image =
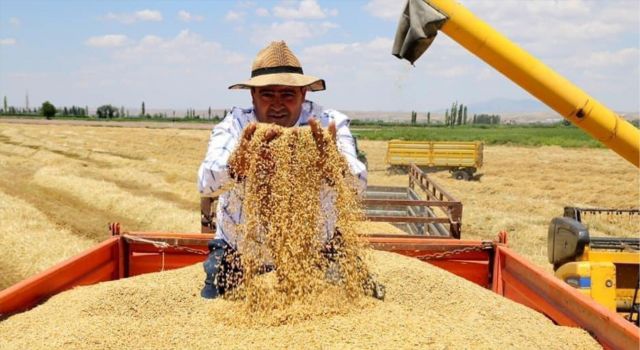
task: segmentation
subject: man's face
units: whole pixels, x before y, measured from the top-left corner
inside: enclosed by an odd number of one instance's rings
[[[298,87],[275,85],[270,86],[252,88],[251,92],[256,115],[259,122],[276,124],[285,127],[292,127],[297,121],[301,112],[302,104],[305,100],[306,88],[302,87]]]

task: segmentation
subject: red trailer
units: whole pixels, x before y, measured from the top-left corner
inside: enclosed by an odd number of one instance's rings
[[[637,327],[551,275],[528,262],[506,246],[506,233],[501,233],[495,242],[411,236],[385,235],[372,235],[367,238],[373,248],[415,257],[449,271],[470,281],[542,313],[559,325],[585,328],[604,348],[617,349],[637,349],[640,345],[640,333]],[[112,225],[112,237],[77,256],[72,258],[0,292],[0,319],[32,308],[55,294],[80,285],[88,285],[153,272],[178,268],[203,261],[207,253],[207,242],[213,235],[197,233],[128,232],[120,233],[119,225]]]

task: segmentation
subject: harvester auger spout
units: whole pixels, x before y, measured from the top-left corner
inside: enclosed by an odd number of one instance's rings
[[[640,168],[640,132],[637,128],[508,39],[454,0],[408,0],[396,34],[393,54],[400,58],[404,58],[413,63],[428,47],[435,37],[438,29],[497,70],[568,120],[636,166]]]

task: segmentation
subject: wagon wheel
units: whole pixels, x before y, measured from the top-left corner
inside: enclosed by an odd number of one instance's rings
[[[470,178],[469,174],[466,172],[462,170],[458,170],[454,172],[453,173],[453,177],[458,180],[463,180],[468,181]]]

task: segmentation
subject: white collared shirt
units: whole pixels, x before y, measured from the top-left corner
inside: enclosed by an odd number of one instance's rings
[[[228,173],[228,161],[231,154],[235,149],[241,137],[244,127],[252,122],[257,122],[253,108],[245,109],[234,107],[221,123],[215,126],[211,134],[206,156],[198,171],[198,187],[201,195],[215,195],[220,193],[216,215],[217,227],[215,237],[224,240],[233,247],[237,247],[236,225],[243,223],[245,219],[242,210],[243,191],[242,186],[232,191],[224,191],[231,180]],[[305,101],[302,106],[301,114],[295,126],[306,126],[310,117],[315,117],[320,123],[322,127],[327,127],[331,121],[335,122],[337,132],[336,136],[338,148],[348,162],[351,171],[359,180],[359,193],[363,193],[366,188],[367,172],[365,165],[357,159],[354,139],[349,129],[350,119],[345,115],[335,110],[325,109],[310,101]],[[322,226],[326,240],[330,239],[334,233],[336,220],[331,209],[335,201],[335,191],[324,184],[320,194],[323,211],[323,219]]]

